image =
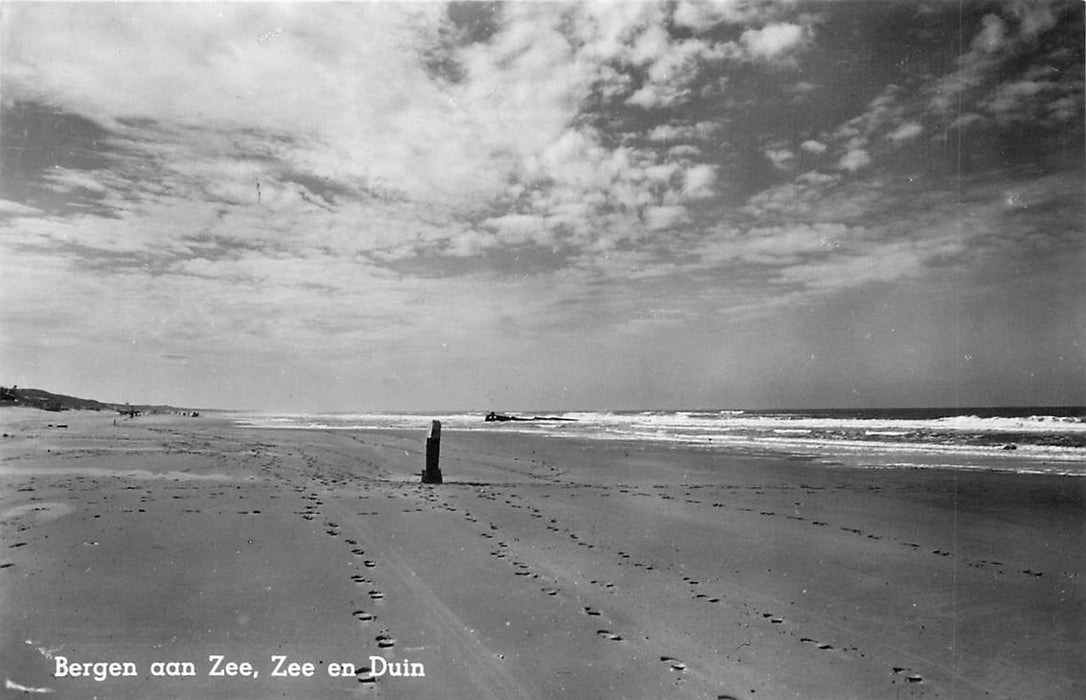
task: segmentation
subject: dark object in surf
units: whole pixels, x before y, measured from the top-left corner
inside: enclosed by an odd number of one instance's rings
[[[491,411],[486,416],[484,420],[487,422],[503,422],[516,421],[520,422],[537,421],[562,421],[571,422],[576,419],[553,416],[535,416],[528,418],[501,414]]]
[[[433,419],[426,443],[426,463],[425,468],[421,474],[421,481],[425,484],[441,484],[443,480],[439,465],[441,422]]]
[[[500,414],[490,411],[485,418],[485,422],[496,422],[519,421],[529,420],[528,419]]]

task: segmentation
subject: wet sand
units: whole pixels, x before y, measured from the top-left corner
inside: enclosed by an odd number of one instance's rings
[[[1082,583],[1086,490],[1082,479],[1053,476],[832,468],[785,456],[752,456],[614,442],[587,442],[493,432],[442,434],[443,486],[420,485],[426,432],[242,430],[215,416],[117,418],[104,414],[1,409],[0,468],[0,698],[42,693],[59,698],[377,698],[1070,698],[1086,696],[1086,592]],[[92,675],[56,677],[60,657],[71,664],[116,663],[75,667]]]

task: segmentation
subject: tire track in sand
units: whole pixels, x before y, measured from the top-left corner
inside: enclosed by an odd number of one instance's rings
[[[497,700],[528,700],[534,696],[508,670],[497,661],[494,653],[488,649],[469,631],[469,627],[450,609],[426,583],[416,576],[404,558],[393,548],[373,537],[366,525],[332,498],[328,498],[324,506],[334,511],[343,529],[349,530],[356,539],[364,541],[367,549],[381,564],[382,573],[395,580],[398,597],[405,593],[419,609],[417,613],[438,635],[441,647],[456,650],[458,667],[466,674],[474,689],[473,697]],[[393,624],[394,620],[386,621]]]

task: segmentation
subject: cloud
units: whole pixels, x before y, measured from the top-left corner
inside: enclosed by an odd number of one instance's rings
[[[871,158],[867,151],[860,148],[852,148],[841,158],[838,164],[841,168],[850,172],[854,172],[870,164]]]
[[[529,242],[539,245],[546,245],[553,239],[546,218],[537,215],[521,214],[508,214],[498,217],[494,217],[486,220],[480,225],[484,228],[494,230],[496,235],[490,246],[499,243],[509,246],[518,246]],[[466,247],[478,249],[479,237],[473,232],[467,232],[467,240],[473,241],[475,245]],[[458,249],[463,250],[466,246],[462,245]]]
[[[777,23],[768,25],[760,29],[749,29],[743,32],[740,38],[740,42],[749,55],[755,59],[768,60],[776,59],[800,46],[804,38],[804,29],[800,25],[792,23]]]
[[[821,50],[815,24],[845,10],[760,2],[680,3],[519,3],[451,10],[433,4],[223,5],[55,7],[53,3],[5,8],[4,115],[26,108],[31,121],[69,135],[18,141],[29,150],[0,209],[4,321],[23,337],[54,337],[57,347],[112,347],[119,357],[135,337],[150,357],[187,357],[192,368],[229,356],[267,358],[267,367],[328,366],[343,370],[405,377],[486,357],[464,388],[540,343],[566,342],[573,358],[585,339],[643,338],[714,315],[756,314],[863,286],[972,270],[1026,246],[1055,251],[1074,246],[1075,226],[1045,226],[1053,220],[1073,220],[1080,190],[1002,170],[996,194],[962,177],[967,213],[938,180],[941,149],[899,147],[944,134],[951,123],[1003,140],[1015,129],[1070,123],[1081,114],[1081,81],[1063,41],[1060,6],[992,8],[992,21],[973,15],[962,60],[918,57],[831,96],[818,92],[841,78],[825,71],[826,54],[801,63],[797,50]],[[847,46],[839,56],[862,63],[859,47]],[[460,12],[490,13],[476,28]]]
[[[715,194],[715,186],[717,178],[715,166],[707,164],[698,164],[685,169],[682,194],[683,198],[688,200],[709,198]]]
[[[722,23],[733,24],[760,23],[766,21],[791,4],[791,0],[776,2],[772,0],[681,0],[676,6],[673,17],[676,24],[698,31],[706,31]]]
[[[983,17],[981,30],[976,34],[971,43],[971,47],[974,51],[991,54],[996,52],[1005,46],[1006,34],[1005,24],[999,16],[990,14]]]
[[[43,92],[57,96],[64,105],[116,129],[115,118],[140,118],[171,126],[199,104],[200,127],[225,133],[249,128],[282,136],[279,156],[292,162],[299,171],[327,178],[371,183],[410,198],[455,202],[498,194],[517,155],[533,152],[561,132],[588,86],[574,68],[554,70],[555,66],[569,66],[569,45],[557,32],[541,29],[530,36],[513,29],[499,34],[490,53],[464,51],[468,83],[442,86],[428,75],[416,52],[417,36],[436,35],[443,20],[436,5],[387,5],[313,6],[303,14],[290,5],[156,6],[127,5],[76,7],[63,20],[86,39],[77,43],[48,28],[60,21],[55,7],[15,12],[10,25],[41,40],[16,42],[7,52],[5,99],[21,99]],[[271,43],[259,41],[264,28],[275,27],[279,38]],[[306,99],[284,99],[284,95],[306,95]]]
[[[857,287],[871,283],[888,283],[924,273],[924,253],[910,242],[897,242],[879,246],[877,255],[868,254],[836,257],[806,264],[789,266],[780,271],[780,280],[785,283],[798,283],[813,289],[825,290]]]
[[[790,170],[794,166],[796,159],[796,154],[787,148],[771,149],[764,151],[765,156],[773,165],[776,169],[783,170]]]
[[[649,231],[658,231],[674,227],[680,224],[687,222],[689,217],[686,209],[681,206],[652,206],[646,208],[644,212],[646,227]]]
[[[1055,0],[1041,1],[1016,0],[1010,4],[1010,10],[1014,17],[1019,21],[1021,34],[1025,37],[1031,38],[1055,26],[1058,21],[1056,12],[1053,8],[1060,4]]]
[[[887,138],[895,142],[910,140],[914,138],[923,132],[923,126],[915,121],[911,121],[902,124],[888,134]]]
[[[41,215],[43,212],[37,208],[8,200],[0,198],[0,217],[31,216]]]
[[[1063,46],[1065,38],[1075,42],[1081,35],[1074,27],[1079,21],[1071,4],[1055,1],[1009,2],[1001,14],[991,13],[984,16],[970,43],[970,50],[958,58],[956,69],[925,88],[933,113],[944,115],[948,120],[959,115],[963,105],[970,110],[975,101],[984,101],[983,92],[989,92],[986,102],[997,104],[996,117],[1006,122],[1017,118],[1015,111],[1025,119],[1030,118],[1023,102],[1002,102],[991,91],[1000,91],[1005,81],[1015,82],[1015,76],[1025,71],[1019,82],[1030,80],[1029,72],[1037,68],[1024,59],[1040,58],[1048,68],[1059,66],[1058,70],[1081,74],[1081,62],[1073,59],[1059,48],[1052,50],[1046,46]],[[1081,92],[1081,85],[1074,86],[1071,81],[1064,81],[1060,89]],[[1047,32],[1060,33],[1045,44],[1040,37]]]
[[[1065,88],[1058,83],[1045,80],[1020,80],[1000,85],[977,105],[988,112],[999,123],[1005,125],[1021,122],[1041,121],[1053,124],[1069,120],[1074,114],[1074,109],[1070,108],[1075,97],[1065,94]]]
[[[690,124],[679,124],[671,123],[661,124],[651,129],[646,136],[649,140],[657,142],[698,141],[708,140],[716,134],[721,128],[721,124],[706,120]]]
[[[627,104],[645,108],[655,108],[672,107],[688,99],[692,93],[689,89],[681,86],[681,82],[676,84],[661,82],[652,82],[646,84],[636,91],[626,100]]]
[[[666,153],[666,157],[681,160],[689,160],[701,156],[702,150],[695,146],[688,144],[680,144],[682,145],[673,146],[668,149]]]
[[[705,62],[720,61],[725,55],[723,48],[698,39],[689,39],[678,41],[671,40],[664,29],[656,26],[655,31],[642,34],[642,41],[635,46],[632,58],[634,63],[647,63],[645,84],[627,99],[627,104],[648,108],[671,106],[689,98],[692,93],[691,86],[700,73]],[[644,47],[645,37],[650,37],[648,49]]]

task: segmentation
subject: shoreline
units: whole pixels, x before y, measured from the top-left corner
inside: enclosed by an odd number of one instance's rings
[[[408,414],[231,414],[236,426],[253,429],[366,430],[426,430],[431,419],[439,419],[445,432],[513,433],[563,439],[646,443],[731,454],[800,455],[820,460],[827,465],[844,464],[874,468],[939,468],[969,470],[1013,471],[1086,477],[1086,423],[1054,417],[984,419],[958,415],[950,425],[904,418],[870,419],[811,419],[801,415],[787,416],[693,418],[687,413],[648,412],[615,414],[563,414],[571,417],[552,423],[526,420],[500,423],[485,420],[473,414],[436,415]]]
[[[2,625],[0,671],[16,686],[53,689],[60,698],[99,692],[114,697],[331,697],[375,691],[391,697],[683,697],[870,698],[1074,697],[1086,690],[1080,652],[1084,639],[1081,537],[1086,513],[1086,488],[1078,477],[987,472],[829,467],[798,457],[739,454],[665,446],[478,431],[447,431],[442,442],[443,486],[420,486],[425,432],[397,430],[323,431],[240,428],[217,418],[144,417],[112,426],[112,416],[67,416],[69,428],[47,429],[55,414],[14,425],[6,415],[0,455]],[[131,661],[139,669],[136,678],[55,677],[44,649],[74,662]],[[333,662],[369,666],[369,656],[424,667],[426,676],[336,677],[327,673]],[[207,676],[211,655],[253,666],[260,676]],[[195,663],[195,677],[151,677],[149,664],[170,659]],[[298,663],[298,676],[272,676],[274,654]]]

